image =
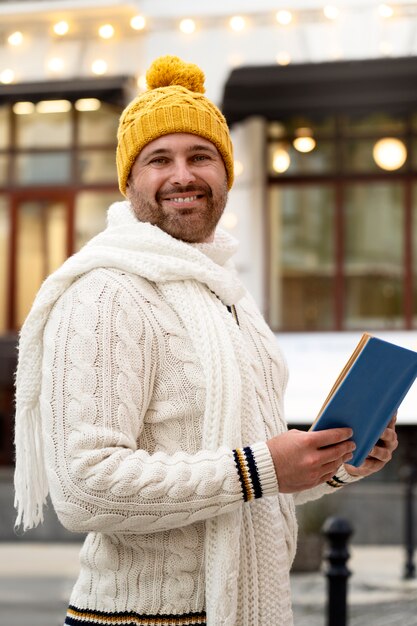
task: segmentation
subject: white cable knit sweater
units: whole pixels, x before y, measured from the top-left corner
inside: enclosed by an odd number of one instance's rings
[[[110,207],[108,228],[46,280],[22,329],[17,379],[16,454],[16,498],[18,521],[29,527],[42,519],[42,503],[49,490],[60,521],[71,530],[88,532],[81,556],[81,572],[72,594],[66,624],[97,624],[248,626],[292,626],[289,569],[295,551],[296,527],[293,496],[280,494],[265,439],[285,431],[282,400],[288,374],[274,338],[228,263],[236,243],[220,230],[213,244],[188,245],[150,225],[138,222],[125,201]],[[328,484],[299,496],[302,501],[332,490]],[[239,326],[225,305],[236,304]]]

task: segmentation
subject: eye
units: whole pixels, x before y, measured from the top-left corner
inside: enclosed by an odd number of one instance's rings
[[[194,156],[193,155],[193,160],[198,162],[201,161],[210,160],[210,158],[208,155],[204,154],[199,154]]]
[[[163,165],[167,163],[168,161],[169,160],[165,157],[157,157],[152,159],[151,158],[150,164],[155,165]]]

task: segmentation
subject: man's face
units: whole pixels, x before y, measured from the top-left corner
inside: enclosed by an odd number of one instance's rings
[[[225,207],[227,199],[227,181],[224,163],[216,147],[209,141],[196,135],[185,133],[173,133],[154,140],[145,146],[138,156],[132,168],[127,185],[127,196],[139,221],[148,222],[157,226],[175,238],[191,243],[212,241],[215,229]]]

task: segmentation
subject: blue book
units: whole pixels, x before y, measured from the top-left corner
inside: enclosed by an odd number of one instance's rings
[[[339,427],[349,427],[353,429],[353,439],[357,446],[349,463],[357,467],[361,465],[377,442],[409,390],[417,376],[417,352],[396,345],[365,333],[332,388],[310,430],[322,430]]]

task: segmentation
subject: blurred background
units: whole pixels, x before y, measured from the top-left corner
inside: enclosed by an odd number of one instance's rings
[[[236,262],[240,274],[263,312],[287,358],[291,372],[285,408],[290,426],[305,428],[312,422],[339,372],[364,331],[417,350],[417,3],[405,0],[386,4],[370,0],[291,0],[236,0],[200,2],[189,0],[40,0],[0,0],[0,541],[18,540],[13,529],[13,377],[17,334],[43,279],[104,226],[108,204],[119,199],[115,163],[116,130],[120,113],[133,95],[146,89],[145,72],[155,57],[172,53],[201,66],[205,73],[207,94],[222,109],[231,127],[235,150],[236,180],[221,224],[241,242]],[[417,384],[401,407],[398,420],[400,447],[394,461],[381,473],[339,494],[306,521],[320,525],[328,512],[336,511],[354,520],[356,544],[399,545],[404,541],[404,478],[417,463]],[[51,512],[44,526],[24,536],[26,541],[79,541],[62,530]]]

